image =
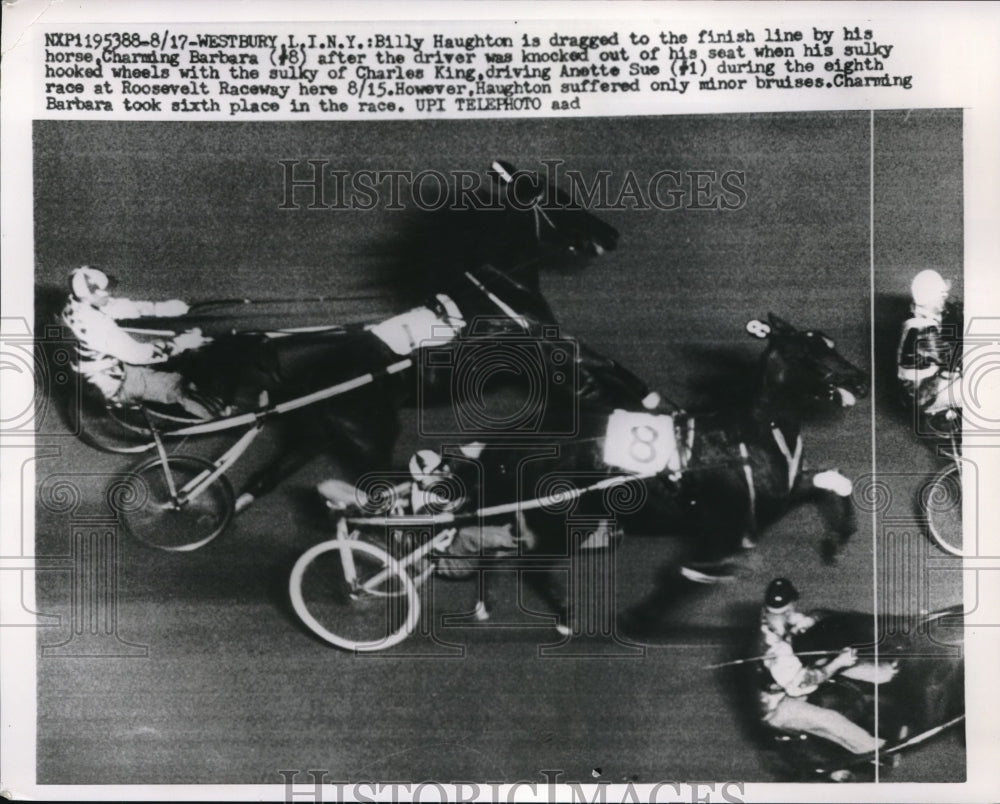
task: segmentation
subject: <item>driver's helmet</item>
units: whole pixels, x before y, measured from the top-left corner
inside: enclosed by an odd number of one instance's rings
[[[791,581],[785,578],[776,578],[770,582],[765,592],[764,605],[771,613],[780,613],[784,611],[799,598],[799,594]]]
[[[438,475],[445,471],[442,456],[434,450],[422,449],[412,455],[409,462],[409,470],[412,477],[418,484],[425,485],[433,482]]]
[[[106,295],[111,283],[110,277],[101,270],[87,266],[82,266],[72,271],[70,275],[70,284],[73,295],[81,301],[86,301],[96,296]]]
[[[936,271],[931,268],[918,273],[911,282],[911,294],[915,305],[933,310],[942,310],[950,292],[950,283],[946,280]]]

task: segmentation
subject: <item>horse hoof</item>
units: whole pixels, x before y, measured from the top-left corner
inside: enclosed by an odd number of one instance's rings
[[[235,514],[238,514],[247,508],[255,499],[254,495],[247,493],[242,493],[235,502],[234,507]]]
[[[826,539],[821,546],[821,552],[823,563],[827,565],[833,565],[837,563],[840,551],[840,546],[838,542],[832,539]]]
[[[726,566],[718,567],[713,567],[711,572],[707,572],[688,566],[682,566],[679,570],[681,576],[692,582],[702,584],[711,584],[726,583],[734,581],[734,577],[731,567]]]

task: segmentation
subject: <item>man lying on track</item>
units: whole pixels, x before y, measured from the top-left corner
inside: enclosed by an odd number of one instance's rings
[[[420,449],[409,460],[410,481],[399,484],[395,489],[396,503],[390,515],[412,515],[459,514],[474,511],[479,501],[480,484],[475,477],[474,467],[485,447],[480,443],[476,442],[461,447],[454,459],[446,459],[434,450]],[[517,526],[514,514],[507,514],[460,526],[445,555],[438,557],[437,573],[450,578],[467,578],[474,570],[475,557],[486,555],[514,555],[521,548],[530,549],[532,539],[526,528]],[[318,491],[331,508],[338,511],[353,506],[363,510],[368,506],[365,491],[336,480],[327,480],[318,485]],[[477,610],[477,615],[485,619],[485,610]]]
[[[317,486],[329,508],[350,521],[376,523],[400,540],[412,529],[414,517],[453,531],[455,535],[436,553],[435,571],[446,578],[467,578],[486,564],[528,554],[565,557],[565,545],[553,552],[545,537],[526,522],[525,513],[547,506],[559,505],[590,491],[598,491],[627,482],[628,476],[605,478],[585,488],[553,490],[539,497],[523,499],[516,494],[518,450],[471,442],[445,454],[422,448],[409,460],[410,481],[397,484],[390,490],[377,474],[360,481],[360,488],[339,480],[327,480]],[[557,615],[556,630],[564,636],[570,634],[565,593],[556,579],[560,573],[543,560],[525,577]],[[579,545],[582,550],[605,547],[620,534],[606,520]],[[490,618],[491,586],[484,575],[474,616],[482,622]],[[393,517],[402,524],[398,530],[393,527]]]
[[[516,555],[520,549],[529,549],[534,546],[532,536],[522,521],[518,523],[512,513],[459,527],[445,554],[438,559],[436,571],[443,576],[455,579],[469,577],[475,569],[475,558],[484,555],[496,556]],[[474,481],[433,450],[421,449],[410,458],[409,469],[414,482],[411,487],[410,508],[412,514],[465,511],[474,508],[477,495]],[[479,458],[483,448],[482,444],[475,443],[461,447],[462,456],[472,459]],[[488,617],[484,603],[480,600],[475,614],[482,619]],[[466,475],[467,479],[464,483],[461,475]]]

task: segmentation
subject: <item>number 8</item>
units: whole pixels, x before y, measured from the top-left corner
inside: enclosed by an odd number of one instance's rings
[[[767,337],[771,331],[771,327],[767,324],[759,320],[755,319],[750,321],[746,324],[746,331],[753,336],[762,339]]]
[[[653,444],[658,438],[659,433],[652,427],[648,425],[632,426],[631,431],[633,439],[629,449],[629,453],[633,459],[641,463],[651,463],[656,457],[656,449]],[[649,436],[645,438],[640,436],[640,432],[647,434]]]

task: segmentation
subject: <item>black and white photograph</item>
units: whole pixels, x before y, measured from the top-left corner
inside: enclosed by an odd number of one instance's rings
[[[283,770],[325,768],[335,782],[371,779],[532,781],[553,770],[566,782],[702,779],[789,781],[832,774],[873,779],[875,751],[945,725],[939,738],[885,758],[881,771],[895,780],[963,780],[961,649],[927,660],[909,654],[960,639],[961,574],[904,575],[934,535],[919,532],[872,540],[872,470],[898,475],[890,493],[915,496],[941,463],[914,424],[898,374],[908,368],[895,340],[912,314],[910,285],[931,270],[961,303],[961,111],[948,110],[550,121],[359,124],[170,124],[40,121],[35,128],[36,309],[63,327],[69,407],[39,439],[37,545],[44,554],[100,549],[84,568],[108,581],[80,633],[65,627],[40,629],[38,771],[44,783],[275,783]],[[57,572],[38,580],[40,611],[67,614],[72,584]],[[871,363],[872,309],[896,314]],[[770,621],[787,604],[812,620]],[[932,210],[907,200],[933,187]]]
[[[969,664],[968,631],[993,627],[986,557],[988,470],[977,461],[993,421],[982,404],[992,380],[996,335],[964,313],[969,287],[970,110],[960,107],[878,108],[654,114],[363,119],[45,119],[30,120],[30,231],[7,232],[29,245],[31,309],[5,318],[4,369],[31,366],[30,416],[3,416],[8,466],[17,452],[21,487],[5,481],[5,539],[33,563],[7,565],[2,623],[33,633],[34,680],[22,702],[33,729],[33,767],[18,770],[40,790],[199,790],[207,784],[275,800],[518,800],[518,795],[579,800],[761,800],[764,794],[896,800],[900,784],[964,786],[983,734],[969,726],[983,669]]]

